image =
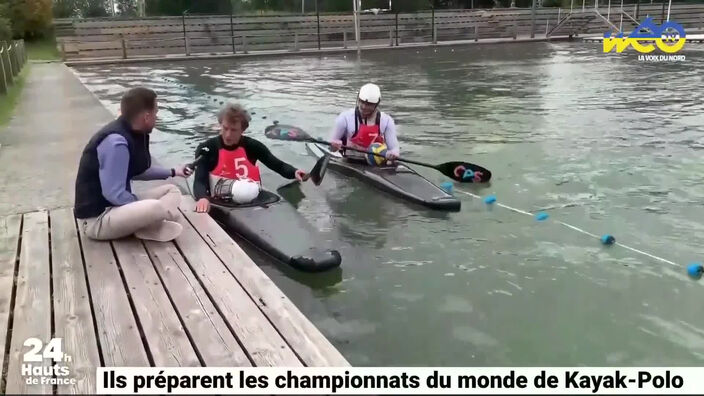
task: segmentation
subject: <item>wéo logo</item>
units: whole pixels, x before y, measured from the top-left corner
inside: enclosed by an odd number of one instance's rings
[[[626,38],[622,31],[614,37],[608,32],[604,34],[603,45],[603,53],[609,53],[616,47],[616,52],[621,53],[630,46],[640,53],[647,54],[652,52],[657,48],[666,54],[673,54],[679,52],[684,47],[686,40],[686,33],[684,28],[679,24],[673,21],[667,21],[658,26],[651,17],[648,17],[631,32]],[[642,60],[684,60],[684,55],[674,56],[661,56],[659,57],[648,57],[638,56]]]

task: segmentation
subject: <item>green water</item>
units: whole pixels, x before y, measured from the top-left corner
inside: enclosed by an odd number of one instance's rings
[[[464,159],[490,168],[495,176],[489,186],[454,186],[463,206],[461,213],[436,213],[394,199],[357,181],[328,172],[322,186],[305,185],[297,211],[331,238],[343,255],[343,271],[333,275],[299,274],[254,255],[266,272],[354,365],[530,365],[701,365],[704,361],[704,283],[688,279],[685,269],[689,261],[704,261],[704,129],[703,50],[693,45],[683,51],[687,58],[683,63],[639,63],[636,53],[606,56],[596,44],[538,43],[374,51],[362,54],[200,61],[182,63],[80,68],[79,74],[102,100],[115,104],[124,88],[142,84],[158,90],[161,105],[159,131],[154,133],[153,153],[167,164],[189,161],[197,144],[213,133],[220,99],[238,100],[255,113],[249,133],[264,142],[282,159],[309,170],[315,162],[303,145],[267,140],[262,131],[275,120],[301,126],[313,135],[326,136],[339,112],[354,105],[356,89],[368,80],[382,85],[384,110],[396,118],[404,156],[430,162]],[[618,246],[603,247],[597,239],[563,225],[560,221],[596,235],[612,233],[620,243],[675,263],[671,264]],[[499,203],[532,213],[543,210],[551,216],[543,222],[497,205],[489,206],[462,191],[482,196],[495,193]],[[265,169],[266,184],[273,189],[286,181]],[[436,183],[448,180],[430,169],[415,168]]]

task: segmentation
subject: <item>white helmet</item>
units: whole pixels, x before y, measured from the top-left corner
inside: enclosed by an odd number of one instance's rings
[[[232,183],[231,190],[231,195],[233,201],[240,204],[249,203],[258,197],[260,191],[260,187],[258,183],[250,179],[238,179]]]
[[[362,101],[377,104],[379,104],[381,99],[381,94],[380,89],[376,84],[368,83],[361,87],[359,94],[358,99]]]

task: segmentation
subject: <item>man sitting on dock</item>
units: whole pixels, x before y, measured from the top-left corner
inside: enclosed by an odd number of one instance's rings
[[[240,104],[227,103],[218,114],[218,120],[221,129],[220,135],[209,139],[198,146],[196,150],[199,165],[194,176],[194,196],[197,201],[196,212],[208,212],[210,208],[210,199],[215,193],[215,185],[220,179],[243,180],[260,185],[261,181],[260,172],[256,164],[259,160],[270,169],[287,179],[307,180],[309,176],[305,171],[297,169],[275,157],[262,142],[244,135],[252,118]],[[247,183],[242,183],[243,190],[241,195],[236,191],[232,191],[233,196],[247,197],[249,189]],[[250,196],[246,200],[256,198],[256,194],[254,197]],[[239,203],[245,202],[238,199]]]
[[[131,193],[131,180],[163,180],[174,176],[188,177],[192,171],[184,165],[169,169],[153,165],[149,148],[149,136],[156,123],[158,109],[155,91],[140,87],[131,89],[125,93],[121,100],[121,115],[98,131],[88,142],[81,156],[76,180],[74,213],[85,233],[90,239],[109,240],[125,237],[133,234],[138,238],[165,242],[175,239],[182,231],[182,226],[176,222],[182,192],[174,185],[166,184],[138,194]]]

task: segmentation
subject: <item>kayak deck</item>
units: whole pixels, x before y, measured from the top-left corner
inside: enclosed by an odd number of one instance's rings
[[[331,152],[324,146],[314,143],[307,143],[306,147],[310,153],[319,158],[326,154],[330,156],[328,167],[343,174],[357,178],[382,190],[404,199],[432,209],[450,211],[459,211],[461,207],[461,201],[431,182],[413,169],[403,164],[393,167],[375,167],[361,163],[348,161],[338,153]]]
[[[341,257],[338,251],[322,247],[326,244],[324,237],[305,220],[291,205],[284,201],[276,194],[263,189],[259,196],[253,203],[242,205],[220,202],[212,202],[210,215],[225,228],[241,237],[269,255],[299,270],[309,272],[319,272],[339,267],[341,263]]]

